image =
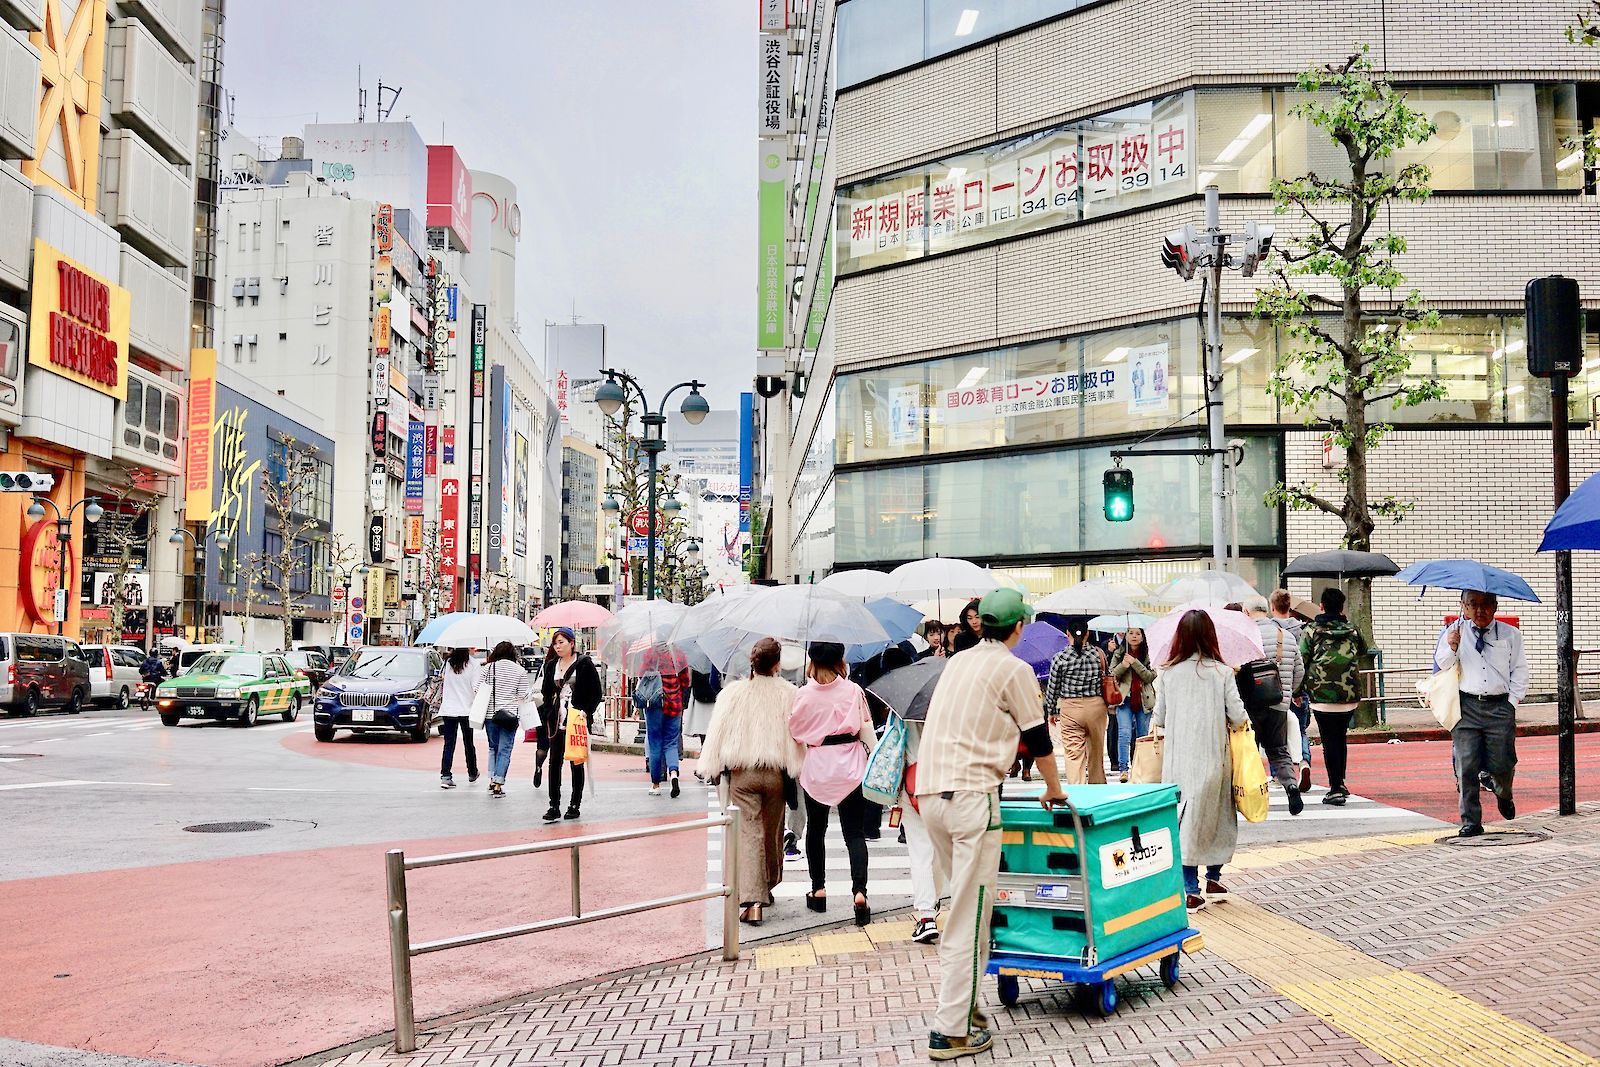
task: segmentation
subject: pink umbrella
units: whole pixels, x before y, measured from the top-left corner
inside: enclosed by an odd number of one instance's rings
[[[1199,610],[1209,616],[1216,627],[1220,649],[1224,661],[1230,666],[1236,668],[1254,660],[1263,658],[1264,652],[1257,623],[1247,615],[1237,611],[1225,610],[1212,601],[1192,601],[1179,606],[1146,629],[1146,636],[1153,663],[1164,664],[1169,656],[1172,644],[1179,622],[1189,610]]]
[[[564,626],[576,629],[598,626],[613,619],[613,613],[594,602],[573,600],[556,603],[540,611],[532,621],[532,626],[544,628]]]

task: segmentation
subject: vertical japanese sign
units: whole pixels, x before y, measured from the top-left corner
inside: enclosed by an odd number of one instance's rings
[[[375,242],[379,253],[387,253],[392,251],[394,242],[394,210],[392,204],[386,203],[381,203],[377,205],[374,229]]]
[[[425,441],[424,447],[425,463],[424,473],[426,477],[435,477],[438,473],[438,428],[427,424],[424,435]]]
[[[442,479],[440,487],[439,547],[440,551],[439,569],[443,590],[440,607],[444,611],[450,611],[455,609],[455,578],[459,555],[459,506],[460,484],[457,479]]]
[[[468,428],[469,484],[468,583],[470,595],[478,594],[482,575],[483,485],[483,440],[486,430],[484,423],[484,407],[486,343],[486,305],[473,304],[471,317],[472,339],[472,383],[471,416]]]
[[[415,553],[421,551],[423,539],[423,517],[419,515],[406,515],[404,550],[407,553]],[[403,561],[408,566],[414,563],[414,559],[409,558]]]
[[[441,427],[440,435],[440,445],[441,461],[445,464],[454,465],[456,461],[456,428],[451,425]]]
[[[377,307],[373,320],[373,341],[375,352],[380,355],[385,355],[390,352],[391,342],[391,309],[386,303]]]
[[[490,457],[498,457],[498,462],[491,462],[488,474],[488,513],[487,542],[484,564],[486,570],[492,573],[500,570],[504,547],[512,522],[510,503],[511,443],[510,437],[511,407],[510,387],[505,368],[498,364],[490,368],[490,390],[494,408],[492,430],[487,441]]]
[[[423,507],[423,484],[425,456],[425,432],[424,423],[412,419],[408,424],[404,507],[407,512],[420,513]]]
[[[742,535],[750,533],[750,511],[753,489],[754,449],[753,418],[753,394],[744,391],[740,396],[739,495],[739,529]]]
[[[192,349],[188,395],[189,421],[189,434],[186,451],[185,507],[184,516],[186,523],[205,523],[210,521],[213,507],[212,452],[213,423],[215,414],[216,354],[215,349]]]
[[[788,28],[788,8],[789,0],[760,0],[760,28],[763,33],[780,33]]]
[[[758,350],[785,350],[787,305],[786,254],[785,232],[787,211],[785,153],[778,144],[763,140],[760,144],[760,181],[758,203],[758,251],[759,267]]]
[[[374,299],[376,303],[381,305],[389,303],[392,297],[393,277],[393,266],[391,257],[387,255],[379,255],[374,269],[373,282]]]
[[[789,103],[792,92],[792,78],[793,64],[788,51],[788,36],[783,33],[764,33],[759,36],[759,136],[764,139],[785,137],[791,132]]]

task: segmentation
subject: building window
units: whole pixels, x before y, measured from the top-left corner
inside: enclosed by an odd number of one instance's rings
[[[1094,0],[851,0],[838,6],[836,58],[839,88],[845,88],[1003,34],[1074,10]]]

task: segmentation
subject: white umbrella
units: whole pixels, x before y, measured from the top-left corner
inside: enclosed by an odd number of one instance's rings
[[[1122,632],[1132,629],[1142,629],[1148,627],[1157,621],[1155,615],[1139,612],[1107,614],[1089,618],[1087,625],[1089,630],[1100,632]]]
[[[891,635],[861,602],[811,585],[791,585],[766,588],[728,604],[708,630],[697,636],[696,643],[718,669],[726,672],[739,656],[763,636],[805,645],[817,641],[833,641],[847,646],[888,642]]]
[[[956,621],[962,611],[972,598],[967,596],[943,596],[912,603],[912,607],[921,612],[926,620],[938,620],[949,624]]]
[[[699,647],[698,639],[714,627],[735,603],[764,591],[764,587],[745,585],[733,585],[710,594],[706,599],[684,611],[666,637],[666,641],[685,655],[696,670],[707,671],[712,665],[709,658]]]
[[[1230,572],[1210,569],[1177,576],[1152,591],[1150,600],[1165,605],[1173,605],[1199,601],[1215,602],[1219,605],[1239,601],[1246,597],[1258,595],[1255,589],[1244,579]]]
[[[889,595],[890,576],[884,572],[867,569],[836,571],[819,581],[816,586],[847,596],[860,598],[864,600],[877,598]]]
[[[900,565],[889,575],[890,583],[886,595],[905,602],[933,597],[954,596],[982,596],[1004,584],[993,572],[963,559],[952,557],[934,557]]]
[[[1035,612],[1047,612],[1064,615],[1118,615],[1138,612],[1135,602],[1116,588],[1119,579],[1095,578],[1081,582],[1046,596],[1035,603]]]
[[[537,643],[537,633],[526,623],[510,615],[487,613],[465,613],[429,635],[429,643],[443,647],[491,648],[500,642],[507,641],[517,645],[528,645]]]

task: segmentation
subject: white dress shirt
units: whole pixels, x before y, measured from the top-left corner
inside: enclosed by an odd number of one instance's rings
[[[1522,637],[1519,628],[1497,620],[1484,630],[1484,646],[1481,652],[1477,649],[1478,630],[1470,621],[1463,619],[1442,631],[1436,643],[1435,665],[1442,671],[1459,663],[1461,674],[1460,688],[1462,692],[1477,695],[1508,695],[1513,705],[1520,705],[1528,688],[1528,669]],[[1461,630],[1459,650],[1451,650],[1448,641],[1449,632],[1456,628]]]

